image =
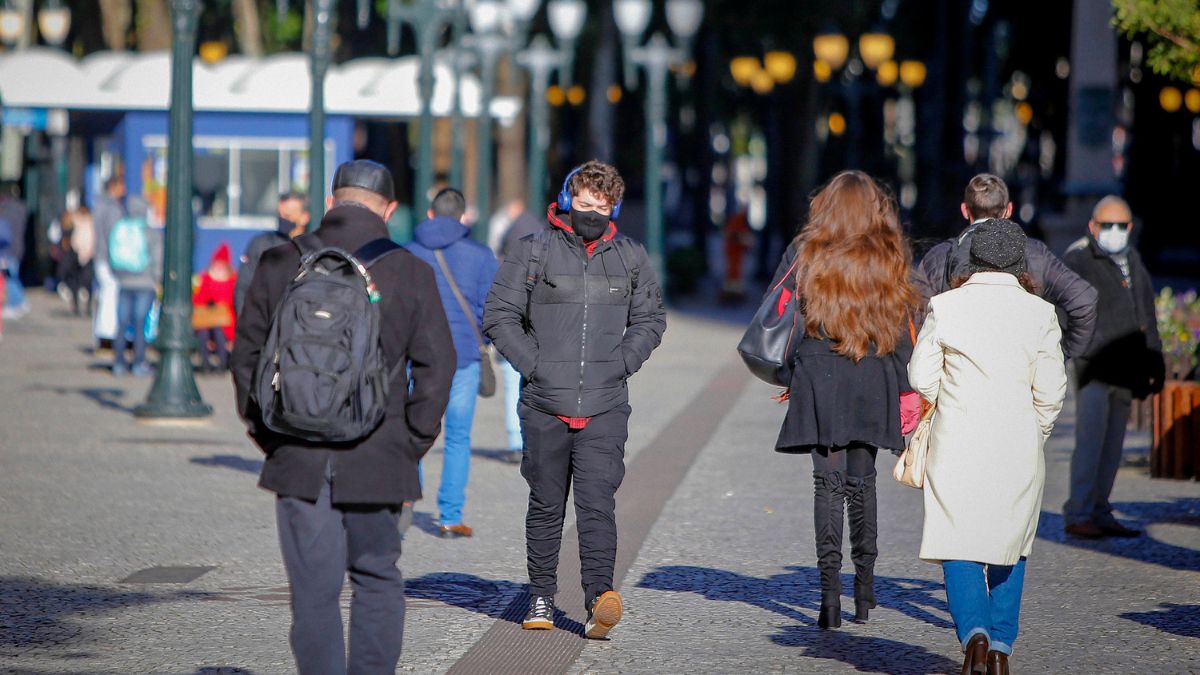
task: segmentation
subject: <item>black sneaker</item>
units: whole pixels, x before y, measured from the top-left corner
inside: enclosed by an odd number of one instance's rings
[[[549,630],[553,628],[554,610],[553,598],[544,596],[531,596],[528,612],[522,622],[522,628],[526,630]]]
[[[620,621],[623,610],[623,602],[618,592],[610,590],[597,597],[588,610],[588,616],[584,631],[586,638],[597,639],[605,637],[614,626]]]

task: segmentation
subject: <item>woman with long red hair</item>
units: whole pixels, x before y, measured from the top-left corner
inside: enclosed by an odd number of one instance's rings
[[[911,282],[911,252],[900,227],[894,200],[863,172],[847,171],[834,176],[811,200],[809,219],[785,254],[775,281],[794,274],[797,307],[792,375],[787,414],[775,447],[778,452],[811,454],[813,459],[815,537],[822,592],[818,625],[823,628],[840,627],[843,503],[848,514],[852,557],[855,568],[855,620],[864,621],[875,604],[873,585],[877,553],[876,456],[878,448],[903,448],[899,395],[910,390],[905,369],[912,351],[911,318],[921,297]]]

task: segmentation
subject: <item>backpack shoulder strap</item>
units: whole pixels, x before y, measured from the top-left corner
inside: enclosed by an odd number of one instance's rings
[[[305,233],[291,240],[298,249],[302,258],[319,251],[325,247],[315,233]]]
[[[396,243],[389,238],[384,237],[380,237],[365,244],[353,253],[353,257],[366,267],[369,268],[379,260],[389,254],[402,249],[400,245]]]
[[[540,276],[549,249],[551,232],[546,229],[533,235],[530,257],[526,282],[526,288],[527,294],[531,294]]]

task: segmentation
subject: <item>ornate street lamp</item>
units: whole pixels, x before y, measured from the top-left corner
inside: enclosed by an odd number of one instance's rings
[[[661,283],[666,286],[664,263],[664,226],[662,208],[662,187],[661,168],[663,148],[666,144],[667,78],[671,67],[688,61],[688,53],[673,45],[660,33],[654,34],[644,46],[637,46],[650,18],[650,0],[616,0],[614,7],[616,22],[622,34],[625,55],[627,88],[636,88],[636,73],[632,72],[632,65],[641,66],[646,74],[645,108],[646,130],[645,146],[646,246],[653,267]],[[703,16],[703,4],[684,0],[668,0],[668,16],[675,15],[670,27],[681,44],[689,44],[699,27]]]
[[[331,56],[331,25],[333,0],[314,0],[314,28],[312,36],[312,53],[310,59],[311,87],[309,115],[309,190],[310,212],[313,222],[319,222],[325,211],[325,122],[324,83]]]
[[[899,70],[899,76],[902,83],[911,89],[921,88],[926,78],[927,70],[925,64],[920,61],[914,60],[905,60],[900,63]]]
[[[895,49],[895,40],[889,35],[881,31],[872,31],[861,35],[858,42],[859,54],[864,64],[868,68],[874,70],[893,57]]]
[[[161,357],[147,401],[134,410],[135,416],[142,418],[196,418],[210,415],[213,409],[202,401],[194,379],[190,355],[194,346],[192,323],[191,287],[194,228],[192,206],[193,115],[192,102],[192,75],[197,23],[201,7],[201,0],[171,0],[172,38],[170,112],[168,143],[167,219],[164,246],[163,295],[159,334],[154,344]]]
[[[826,64],[833,70],[840,69],[845,63],[849,56],[850,44],[846,36],[831,30],[817,35],[813,40],[813,49],[815,57]]]
[[[565,89],[570,89],[573,79],[573,72],[575,43],[586,19],[587,7],[584,0],[551,0],[547,8],[547,17],[552,31],[560,47],[560,52],[563,56],[559,68],[559,85]]]

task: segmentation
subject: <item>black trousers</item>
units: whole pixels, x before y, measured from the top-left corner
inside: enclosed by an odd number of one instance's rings
[[[531,489],[526,521],[527,563],[531,594],[552,597],[558,592],[556,576],[567,497],[573,485],[581,565],[581,579],[587,606],[597,596],[612,589],[617,541],[615,514],[615,494],[624,477],[624,448],[628,435],[629,404],[593,417],[584,429],[572,430],[562,420],[521,403],[519,408],[524,444],[521,472]]]
[[[300,675],[363,675],[394,672],[401,653],[405,613],[404,584],[397,565],[401,552],[401,537],[398,527],[399,507],[375,505],[354,506],[329,503],[332,473],[327,473],[325,484],[316,503],[293,497],[278,497],[276,504],[277,521],[282,553],[291,592],[292,623],[289,640]],[[340,596],[347,570],[352,583],[349,653],[347,662],[340,609]]]

